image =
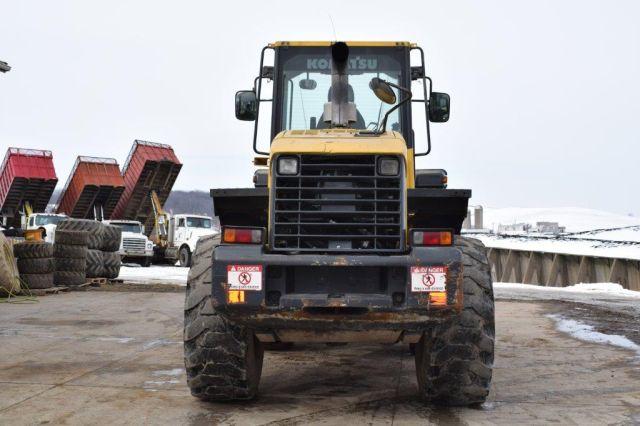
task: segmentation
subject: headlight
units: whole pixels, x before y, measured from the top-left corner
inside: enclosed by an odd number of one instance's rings
[[[387,157],[381,157],[378,161],[378,174],[385,176],[393,176],[398,175],[399,171],[399,162],[397,158]]]
[[[296,175],[298,172],[298,159],[294,157],[281,157],[278,161],[278,174],[283,175]]]

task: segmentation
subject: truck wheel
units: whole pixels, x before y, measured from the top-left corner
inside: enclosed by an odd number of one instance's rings
[[[120,227],[113,225],[104,225],[104,229],[102,239],[102,245],[101,250],[107,252],[115,252],[119,250],[122,236],[122,230]]]
[[[85,273],[87,266],[87,262],[85,257],[80,259],[76,258],[55,258],[55,271],[80,272]]]
[[[78,245],[74,245],[60,244],[56,243],[54,246],[54,257],[58,259],[64,258],[75,259],[80,259],[84,260],[87,256],[87,252],[88,250],[86,246]]]
[[[179,262],[181,267],[190,267],[191,265],[191,254],[189,248],[186,246],[180,248],[179,255]]]
[[[121,264],[121,258],[118,252],[101,252],[102,257],[103,261],[103,277],[110,279],[114,279],[118,277],[120,272]]]
[[[30,258],[21,258],[17,260],[17,264],[19,272],[23,274],[47,274],[52,273],[55,269],[55,264],[53,258],[38,258],[34,259]]]
[[[193,257],[193,263],[188,276],[184,313],[184,358],[187,375],[187,383],[193,396],[209,401],[248,400],[256,397],[261,374],[264,351],[262,345],[256,338],[252,330],[230,322],[216,312],[211,300],[212,272],[212,258],[214,247],[220,243],[220,235],[210,235],[199,239]]]
[[[486,400],[490,388],[494,355],[494,299],[490,269],[484,245],[478,240],[462,237],[456,237],[454,245],[462,251],[464,304],[462,312],[458,315],[453,316],[424,334],[416,348],[415,358],[419,392],[426,401],[438,404],[458,406],[480,404]]]
[[[151,257],[147,257],[142,260],[141,262],[141,266],[146,267],[150,267],[152,263],[152,259]]]
[[[44,242],[38,241],[27,241],[19,243],[13,245],[13,251],[15,258],[22,259],[34,259],[49,258],[53,257],[53,248],[52,244]]]
[[[34,273],[32,274],[21,274],[20,278],[23,288],[32,289],[45,289],[50,288],[54,286],[53,273],[39,274]]]
[[[56,229],[55,238],[55,244],[87,246],[89,239],[89,233],[86,231],[69,230],[61,229]]]
[[[105,276],[105,270],[103,256],[103,252],[99,250],[94,250],[90,249],[87,251],[86,266],[86,278],[99,278]]]
[[[58,223],[56,230],[56,242],[58,242],[57,235],[58,230],[73,231],[87,231],[87,244],[89,249],[99,250],[103,242],[104,228],[105,226],[100,222],[89,219],[67,219]]]
[[[86,283],[86,276],[84,271],[80,272],[74,271],[57,271],[53,273],[53,281],[56,286],[77,286]]]

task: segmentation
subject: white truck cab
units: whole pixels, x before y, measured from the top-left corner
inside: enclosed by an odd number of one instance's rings
[[[180,266],[186,267],[190,266],[192,253],[194,252],[197,242],[200,237],[219,233],[219,229],[216,226],[213,219],[209,216],[186,214],[175,214],[170,218],[169,223],[168,241],[169,243],[165,256],[170,259],[179,261]]]
[[[144,227],[141,222],[132,220],[105,220],[103,223],[120,227],[122,230],[122,236],[119,253],[123,261],[129,261],[137,263],[145,267],[149,267],[151,265],[154,253],[154,246],[144,233]]]
[[[68,218],[69,217],[63,214],[45,213],[31,213],[25,223],[23,223],[23,229],[28,230],[43,229],[43,238],[46,242],[53,243],[55,236],[55,230],[59,222]]]

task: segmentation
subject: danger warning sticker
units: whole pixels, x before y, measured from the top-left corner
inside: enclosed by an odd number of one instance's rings
[[[447,266],[415,266],[411,268],[411,287],[412,292],[430,292],[437,291],[439,292],[446,291],[446,284]]]
[[[229,290],[237,290],[258,291],[262,290],[262,265],[227,265],[227,281],[229,285]]]

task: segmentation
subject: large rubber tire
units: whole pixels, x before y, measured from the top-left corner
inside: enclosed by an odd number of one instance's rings
[[[84,271],[80,272],[64,271],[57,271],[53,273],[54,279],[54,284],[57,286],[77,286],[86,283],[86,276]]]
[[[90,249],[87,251],[86,266],[86,278],[99,278],[105,276],[105,269],[104,265],[103,252],[99,250],[94,250]]]
[[[79,259],[73,258],[55,258],[55,271],[80,272],[85,273],[87,263],[86,258]]]
[[[121,264],[121,259],[120,255],[116,252],[102,252],[103,264],[103,277],[110,279],[116,279],[119,275]]]
[[[462,237],[456,237],[454,245],[462,251],[463,269],[463,309],[461,313],[452,317],[423,335],[416,347],[415,361],[420,395],[427,401],[436,404],[460,406],[481,404],[485,401],[490,391],[494,354],[495,323],[494,316],[494,300],[490,268],[484,245],[478,240]]]
[[[54,286],[54,281],[52,273],[47,273],[45,274],[21,274],[20,277],[22,284],[22,288],[33,289],[45,289],[50,288]]]
[[[214,248],[220,241],[219,235],[210,235],[199,239],[193,257],[193,261],[188,277],[184,311],[184,358],[188,385],[193,396],[209,401],[250,400],[257,395],[262,368],[264,352],[262,344],[256,339],[252,330],[232,323],[216,312],[211,300],[212,272],[212,256]]]
[[[56,229],[55,238],[55,244],[87,246],[89,241],[89,234],[87,231],[69,230],[64,230]]]
[[[114,225],[103,225],[104,227],[101,250],[107,252],[114,252],[119,251],[122,237],[122,228]]]
[[[25,241],[13,245],[13,251],[15,258],[22,259],[34,259],[49,258],[53,257],[53,248],[52,244],[40,241]]]
[[[99,250],[103,244],[104,226],[101,222],[89,219],[69,219],[59,222],[56,228],[56,243],[57,241],[57,233],[59,230],[82,231],[86,231],[88,235],[86,244],[90,250],[91,249]]]
[[[74,245],[60,244],[56,243],[54,246],[54,257],[56,258],[85,259],[87,256],[87,252],[88,250],[86,246],[78,245]]]
[[[189,249],[189,247],[185,246],[184,246],[180,248],[178,258],[181,267],[190,267],[191,265],[192,259],[192,255]]]
[[[52,273],[55,269],[55,263],[53,258],[39,258],[35,259],[27,258],[21,258],[17,260],[17,264],[20,274],[47,274]]]

